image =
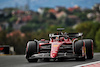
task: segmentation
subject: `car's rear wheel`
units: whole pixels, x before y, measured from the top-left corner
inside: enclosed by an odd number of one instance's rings
[[[38,46],[37,42],[33,41],[29,41],[27,44],[26,53],[26,58],[28,61],[29,62],[37,62],[39,60],[34,58],[32,59],[30,59],[31,56],[35,54],[37,54],[37,46]]]
[[[84,61],[85,59],[85,54],[84,52],[84,56],[83,56],[82,55],[83,48],[82,50],[83,46],[85,48],[83,40],[79,40],[75,42],[75,45],[74,49],[75,47],[74,51],[75,49],[75,53],[77,56],[81,56],[83,57],[81,57],[79,58],[80,57],[75,58],[76,60],[80,60]]]
[[[93,41],[90,39],[86,39],[84,40],[86,47],[86,51],[87,59],[93,59]]]

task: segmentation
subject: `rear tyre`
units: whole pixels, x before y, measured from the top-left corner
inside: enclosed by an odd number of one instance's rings
[[[83,40],[79,40],[75,42],[75,54],[78,56],[82,56],[82,48],[84,43]],[[78,57],[74,59],[79,60],[85,61],[85,54],[83,57],[80,58]]]
[[[27,43],[26,54],[26,58],[28,61],[29,62],[37,62],[38,59],[29,59],[33,54],[37,54],[37,46],[38,46],[36,42],[34,41],[30,41]]]
[[[93,41],[90,39],[86,39],[84,40],[86,47],[86,51],[87,59],[93,59]]]

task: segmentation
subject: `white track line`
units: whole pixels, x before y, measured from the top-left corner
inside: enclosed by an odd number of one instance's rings
[[[94,53],[94,55],[100,55],[100,53]]]
[[[97,62],[92,62],[85,64],[74,66],[72,67],[80,67],[93,64],[100,63],[100,61],[95,61]]]
[[[80,67],[93,64],[100,63],[100,61],[94,61],[96,62],[92,62],[88,63],[75,66],[72,67]],[[100,55],[100,53],[94,53],[94,55]]]

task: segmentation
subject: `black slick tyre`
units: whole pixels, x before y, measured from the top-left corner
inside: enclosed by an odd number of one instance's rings
[[[30,41],[27,43],[26,54],[26,58],[28,61],[29,62],[37,62],[39,60],[37,59],[30,59],[31,56],[35,54],[37,54],[37,43],[34,41]]]
[[[82,48],[84,43],[83,40],[79,40],[75,42],[75,48],[74,46],[75,49],[74,50],[76,55],[78,56],[82,56]],[[78,60],[85,61],[85,54],[83,57],[80,58],[78,57],[74,59]]]
[[[86,47],[86,51],[87,59],[93,59],[93,41],[90,39],[86,39],[84,40]]]

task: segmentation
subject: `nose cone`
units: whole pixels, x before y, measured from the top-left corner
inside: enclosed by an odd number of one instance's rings
[[[57,53],[53,53],[49,56],[51,56],[51,58],[55,58],[57,55]]]
[[[61,44],[62,43],[54,42],[56,43],[52,43],[50,56],[52,57],[50,58],[55,58],[57,56],[59,48]]]

